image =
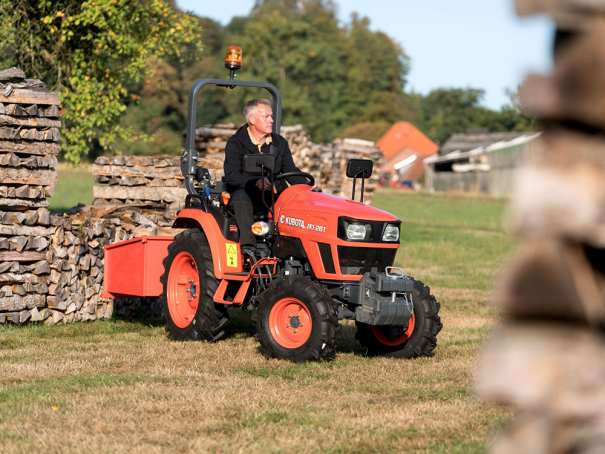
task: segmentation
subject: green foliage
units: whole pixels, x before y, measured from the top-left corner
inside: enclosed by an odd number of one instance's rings
[[[444,142],[453,134],[464,132],[470,128],[479,128],[486,129],[490,132],[519,131],[526,131],[534,129],[534,125],[531,119],[515,105],[504,106],[500,112],[495,111],[479,105],[484,95],[484,90],[471,88],[440,88],[430,92],[427,96],[413,98],[418,108],[418,112],[415,122],[426,135],[440,145]]]
[[[408,59],[402,49],[383,33],[369,31],[369,19],[353,16],[351,24],[345,27],[339,26],[334,4],[328,1],[316,0],[306,1],[302,10],[295,1],[266,0],[258,3],[244,27],[240,41],[243,49],[246,76],[256,80],[268,81],[279,88],[284,98],[284,124],[302,123],[316,141],[331,141],[341,130],[356,123],[367,121],[397,121],[404,115],[403,88],[408,68]]]
[[[283,124],[302,124],[315,142],[330,141],[337,137],[353,137],[375,141],[396,121],[411,121],[433,140],[443,143],[451,134],[471,128],[485,128],[491,131],[528,130],[534,123],[515,105],[508,106],[497,112],[481,106],[483,91],[475,89],[438,89],[425,96],[404,91],[410,61],[402,47],[382,32],[371,31],[369,20],[353,15],[348,25],[339,24],[333,2],[326,0],[310,0],[302,2],[290,0],[259,0],[248,17],[236,17],[225,27],[207,18],[200,18],[206,51],[201,59],[188,63],[158,62],[156,76],[136,89],[143,99],[138,107],[130,107],[123,124],[150,136],[156,140],[127,146],[132,153],[175,153],[179,151],[182,132],[186,122],[186,107],[188,91],[195,80],[206,77],[225,78],[224,53],[228,45],[239,45],[243,50],[243,68],[238,72],[241,79],[270,82],[278,87],[283,97]],[[239,88],[230,90],[208,86],[200,93],[197,124],[228,123],[241,124],[244,120],[240,111],[246,100],[256,97],[268,97],[266,90]]]
[[[97,144],[104,149],[110,149],[118,139],[137,140],[137,133],[131,128],[120,125],[120,120],[126,108],[127,102],[137,100],[136,94],[129,97],[128,82],[137,82],[153,74],[152,60],[170,57],[180,60],[186,57],[186,53],[200,51],[199,24],[192,17],[177,10],[168,1],[152,0],[137,1],[121,0],[60,0],[56,1],[0,0],[0,40],[9,44],[2,51],[2,56],[13,55],[14,61],[29,75],[39,78],[60,94],[65,108],[62,151],[69,160],[76,163]]]
[[[379,120],[374,122],[360,122],[345,129],[340,133],[339,137],[344,138],[354,138],[372,141],[376,141],[385,134],[392,125],[393,124],[383,120]]]
[[[236,17],[225,27],[207,18],[200,18],[206,51],[200,60],[186,64],[158,64],[155,77],[138,87],[136,92],[143,96],[137,113],[125,115],[123,123],[157,139],[153,142],[137,144],[138,152],[171,152],[158,138],[167,137],[169,129],[173,132],[171,146],[175,153],[186,121],[186,106],[188,91],[195,80],[206,77],[225,78],[224,53],[229,45],[239,45],[243,50],[243,67],[238,73],[241,79],[270,82],[280,89],[284,100],[282,124],[302,123],[315,141],[331,141],[346,128],[359,123],[376,123],[383,129],[383,123],[412,118],[411,109],[405,104],[403,88],[410,61],[402,49],[383,33],[369,31],[369,20],[353,17],[350,25],[340,27],[333,2],[322,0],[305,1],[303,10],[299,8],[298,2],[286,0],[259,1],[248,17]],[[199,95],[198,124],[225,122],[243,123],[242,108],[248,98],[269,96],[266,90],[239,88],[232,91],[208,86]],[[150,119],[151,112],[158,114],[163,118]],[[163,89],[158,82],[161,78]]]
[[[491,131],[529,130],[535,127],[536,120],[524,113],[515,94],[511,95],[512,104],[497,112],[481,106],[482,89],[437,89],[425,96],[404,92],[410,61],[401,46],[384,33],[370,30],[370,20],[353,14],[349,23],[343,25],[337,20],[335,3],[331,0],[258,0],[249,16],[234,17],[226,27],[210,19],[190,16],[177,10],[172,0],[112,0],[82,1],[0,0],[0,39],[7,44],[0,51],[5,66],[16,64],[60,93],[65,109],[62,149],[65,156],[76,164],[84,154],[94,155],[108,150],[129,154],[175,154],[179,152],[187,115],[188,91],[195,81],[205,77],[225,78],[224,53],[228,45],[240,45],[243,50],[243,68],[238,72],[241,79],[271,82],[279,88],[283,97],[283,124],[302,124],[317,143],[347,136],[376,141],[395,121],[411,121],[433,140],[442,144],[451,134],[471,128],[485,128]],[[239,88],[232,90],[207,86],[200,94],[197,119],[199,124],[226,122],[240,124],[244,121],[241,111],[245,101],[254,97],[268,97],[266,90]]]

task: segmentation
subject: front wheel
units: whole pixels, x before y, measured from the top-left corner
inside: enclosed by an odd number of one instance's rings
[[[331,359],[334,355],[338,323],[333,302],[320,285],[313,283],[308,277],[294,276],[276,279],[258,298],[259,304],[253,316],[257,329],[256,339],[260,344],[267,358],[273,357],[298,362],[303,362],[322,359]]]
[[[442,327],[442,323],[438,314],[440,305],[430,293],[430,289],[421,282],[415,280],[412,295],[414,309],[408,325],[404,327],[398,326],[373,326],[357,322],[358,330],[356,336],[361,345],[367,349],[370,355],[380,355],[388,357],[411,358],[422,356],[430,356],[436,345],[436,337]]]

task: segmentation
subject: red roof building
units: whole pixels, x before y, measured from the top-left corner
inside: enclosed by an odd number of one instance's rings
[[[397,122],[376,142],[376,146],[385,154],[385,165],[380,169],[381,173],[390,173],[393,177],[397,176],[396,180],[417,180],[424,172],[423,160],[428,157],[437,154],[439,147],[426,136],[410,122]]]

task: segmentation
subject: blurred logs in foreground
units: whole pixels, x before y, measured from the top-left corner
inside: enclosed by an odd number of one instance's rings
[[[511,403],[519,409],[518,418],[505,430],[492,448],[493,453],[605,453],[605,0],[517,0],[519,15],[546,13],[555,19],[558,29],[555,41],[555,70],[549,77],[529,76],[522,91],[524,107],[542,119],[544,130],[532,160],[519,174],[516,193],[512,202],[511,221],[514,231],[524,239],[524,245],[505,271],[495,301],[510,320],[491,341],[482,359],[478,387],[479,393],[487,399]]]

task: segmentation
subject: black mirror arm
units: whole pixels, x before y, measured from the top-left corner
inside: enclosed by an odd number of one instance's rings
[[[365,178],[363,175],[362,178],[361,191],[360,202],[363,203],[364,193]]]
[[[364,192],[365,176],[365,170],[367,169],[361,169],[356,173],[355,180],[359,177],[360,174],[362,174],[361,179],[362,177],[362,184],[361,189],[360,202],[363,203]]]
[[[353,179],[352,200],[356,200],[355,199],[356,179],[362,174],[362,179],[361,198],[361,203],[363,203],[363,199],[364,187],[365,177],[363,174],[365,173],[366,169],[359,169],[353,178]]]
[[[274,212],[274,204],[275,202],[274,197],[275,191],[274,180],[274,176],[273,172],[270,172],[270,176],[271,186],[270,190],[271,192],[271,210],[272,220],[275,221]]]

